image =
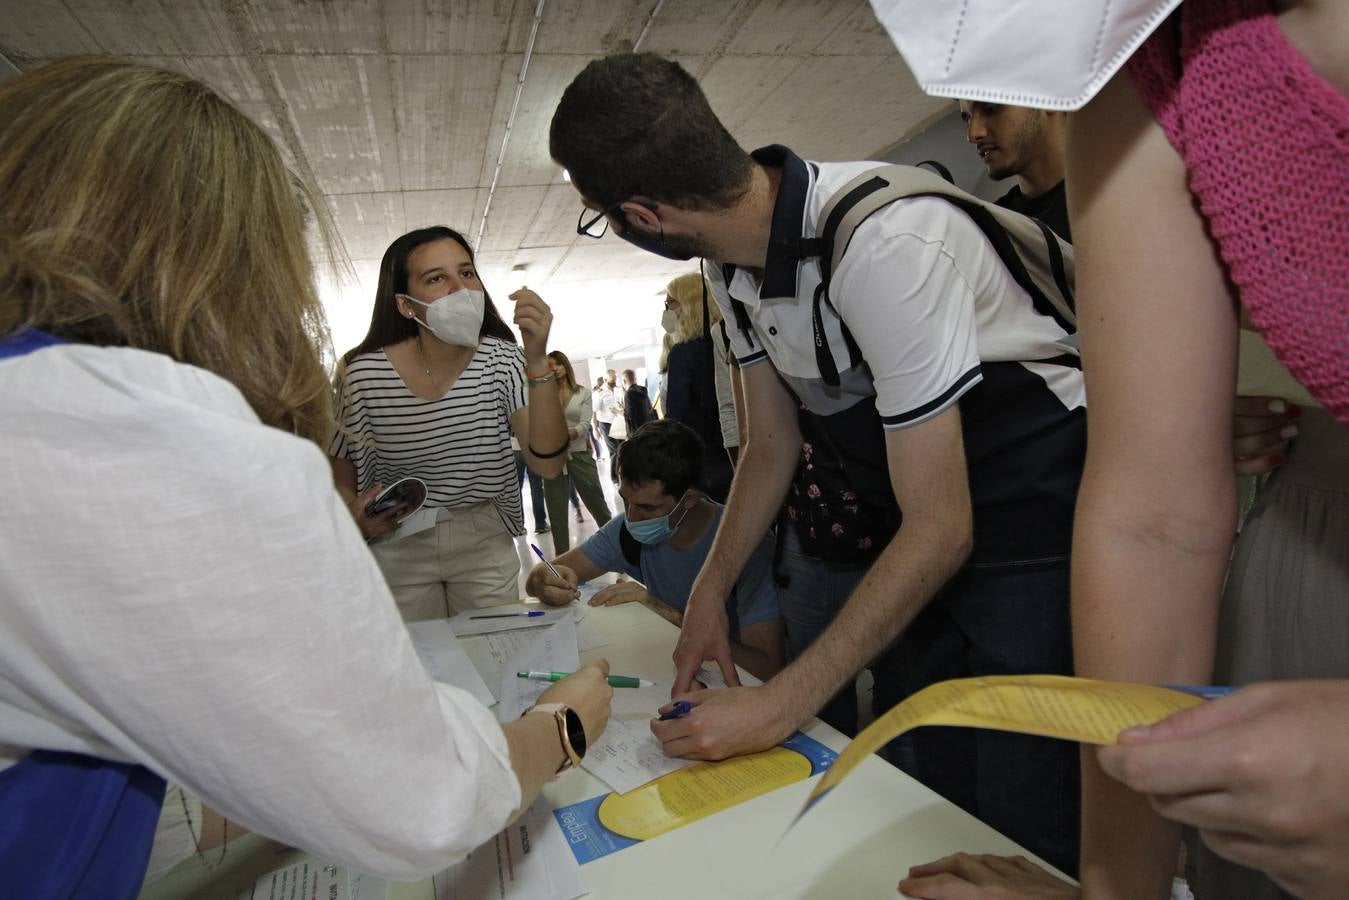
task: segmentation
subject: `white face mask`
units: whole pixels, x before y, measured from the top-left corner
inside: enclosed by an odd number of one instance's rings
[[[427,303],[405,294],[404,299],[427,308],[425,327],[444,343],[457,346],[477,346],[484,316],[485,296],[483,292],[463,288]]]
[[[1180,2],[1176,0],[1017,0],[871,0],[872,7],[924,92],[936,96],[1055,110],[1074,110],[1084,107]]]
[[[667,333],[673,335],[678,327],[678,315],[676,310],[671,309],[667,309],[662,313],[661,323],[663,330]]]

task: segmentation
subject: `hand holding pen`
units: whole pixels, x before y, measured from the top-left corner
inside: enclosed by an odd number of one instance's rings
[[[574,571],[565,566],[556,566],[549,562],[537,545],[531,544],[531,548],[543,563],[532,570],[526,581],[526,593],[539,599],[550,606],[563,606],[569,604],[580,596],[577,586],[579,580]]]

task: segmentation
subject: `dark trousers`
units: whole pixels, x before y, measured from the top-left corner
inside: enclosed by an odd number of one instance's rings
[[[987,675],[1038,674],[1073,674],[1069,611],[1069,564],[1066,558],[987,568],[969,566],[952,579],[919,615],[873,668],[878,715],[927,685],[948,679]],[[1070,875],[1077,874],[1080,807],[1078,748],[1076,743],[991,730],[948,727],[921,727],[892,742],[883,751],[890,761],[962,808]]]
[[[787,658],[789,662],[800,656],[829,626],[867,570],[867,566],[829,563],[803,553],[794,526],[783,522],[782,545],[777,573],[779,577],[778,599],[785,630]],[[848,737],[855,737],[858,729],[858,701],[856,683],[853,679],[817,713],[817,717]]]
[[[618,448],[622,441],[618,441],[611,437],[611,433],[612,422],[599,421],[600,426],[608,453],[610,463],[609,470],[609,478],[616,484],[618,480],[616,463]]]

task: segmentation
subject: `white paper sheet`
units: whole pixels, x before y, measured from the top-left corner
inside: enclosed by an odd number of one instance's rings
[[[236,900],[307,900],[311,898],[348,897],[348,877],[346,871],[335,865],[323,863],[313,859],[306,859],[265,874],[259,877],[251,888],[244,889],[236,896]]]
[[[577,587],[581,598],[577,601],[579,604],[588,605],[590,600],[600,591],[611,585],[609,583],[590,581],[588,582],[583,582]]]
[[[494,697],[499,699],[501,673],[510,659],[524,650],[539,634],[533,630],[520,630],[495,634],[473,636],[463,639],[461,644]]]
[[[435,900],[572,900],[589,892],[589,888],[561,830],[544,799],[540,796],[521,817],[484,845],[471,853],[465,860],[433,877]]]
[[[650,731],[650,720],[658,715],[659,708],[669,702],[673,678],[667,674],[652,687],[615,690],[611,717],[603,735],[590,745],[582,766],[619,794],[627,793],[654,779],[692,764],[695,760],[667,757],[660,743]],[[697,678],[708,687],[726,687],[717,669],[704,667]],[[650,672],[641,675],[651,679]]]
[[[591,650],[607,645],[610,641],[608,633],[599,620],[601,617],[593,616],[582,618],[578,616],[577,621],[578,643],[580,652],[585,653]],[[577,608],[579,612],[584,608]]]
[[[694,760],[666,756],[660,744],[650,732],[649,720],[653,716],[649,714],[640,718],[611,717],[600,740],[589,747],[582,766],[619,794],[627,793],[654,779],[692,764]]]
[[[387,892],[387,884],[384,880],[358,873],[347,872],[347,897],[351,900],[386,900]]]
[[[535,629],[554,624],[564,617],[574,616],[573,606],[554,608],[537,603],[518,603],[464,611],[448,620],[455,634],[460,637],[504,632],[522,629]],[[524,613],[525,612],[543,612],[541,616],[529,617],[518,615],[508,618],[472,618],[476,616],[487,616]]]
[[[467,690],[485,706],[490,707],[497,701],[453,631],[447,619],[409,623],[408,630],[414,647],[433,680]]]
[[[518,678],[517,672],[531,670],[569,672],[575,671],[580,665],[576,627],[569,611],[561,620],[541,632],[531,631],[533,639],[524,649],[507,659],[500,673],[498,720],[503,723],[517,720],[550,685],[546,683]]]
[[[422,507],[402,520],[393,535],[391,540],[400,540],[435,526],[440,509],[433,507]]]

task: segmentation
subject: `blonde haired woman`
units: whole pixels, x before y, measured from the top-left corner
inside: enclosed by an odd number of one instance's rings
[[[732,477],[731,456],[740,443],[721,313],[715,303],[710,300],[705,280],[699,271],[678,276],[667,285],[662,325],[672,340],[663,387],[666,398],[664,415],[688,426],[698,434],[705,448],[704,466],[709,496],[717,502],[725,503]]]
[[[325,329],[306,250],[304,193],[263,131],[208,88],[187,76],[110,60],[83,58],[55,62],[0,84],[0,417],[6,424],[0,467],[13,474],[0,511],[0,896],[132,898],[139,889],[167,777],[233,821],[365,872],[407,880],[443,869],[501,828],[576,749],[550,713],[502,725],[462,690],[432,683],[417,658],[382,578],[335,488],[325,457],[315,444],[330,428],[330,388],[320,355]],[[593,739],[604,729],[610,695],[600,663],[549,691]]]
[[[569,494],[575,490],[595,520],[597,527],[602,527],[612,518],[599,481],[598,470],[588,442],[588,431],[593,412],[592,394],[577,384],[570,359],[560,351],[552,351],[547,355],[557,375],[559,401],[562,405],[569,442],[565,469],[562,474],[544,480],[544,491],[556,553],[561,554],[570,547],[567,505]]]

